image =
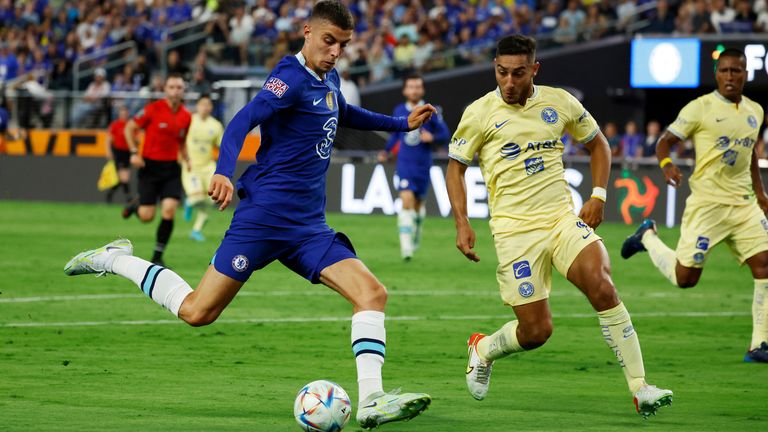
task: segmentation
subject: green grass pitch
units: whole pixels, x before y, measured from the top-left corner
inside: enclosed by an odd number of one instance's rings
[[[115,206],[6,202],[0,203],[0,431],[296,431],[291,409],[295,394],[305,382],[329,378],[344,386],[356,406],[357,386],[349,332],[350,305],[321,285],[314,286],[275,263],[254,275],[216,324],[199,329],[183,325],[122,278],[65,277],[61,268],[73,254],[125,235],[134,242],[137,256],[150,255],[156,226],[121,220]],[[617,362],[603,342],[594,312],[580,293],[557,274],[551,299],[556,332],[544,347],[496,362],[488,399],[479,403],[469,396],[464,381],[466,339],[472,331],[492,332],[513,316],[501,303],[495,278],[495,257],[486,221],[475,220],[481,263],[469,263],[455,250],[453,220],[432,218],[426,222],[423,246],[411,263],[400,262],[395,217],[329,215],[329,224],[351,237],[361,258],[389,288],[387,358],[384,370],[385,388],[429,392],[434,398],[431,408],[410,423],[383,425],[384,431],[418,431],[652,430],[764,430],[767,421],[768,367],[741,362],[751,334],[752,279],[747,268],[739,268],[725,246],[715,248],[699,286],[688,291],[671,287],[643,255],[626,262],[617,256],[623,238],[635,228],[608,224],[599,228],[612,258],[614,279],[641,338],[648,381],[675,390],[674,404],[646,422],[636,414]],[[191,226],[179,217],[165,261],[194,286],[205,269],[232,214],[215,214],[205,231],[210,240],[199,244],[186,238]],[[661,229],[661,237],[671,245],[677,240],[677,230]],[[346,430],[359,430],[353,419]]]

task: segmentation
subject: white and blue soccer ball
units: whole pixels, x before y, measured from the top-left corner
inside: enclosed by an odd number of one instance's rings
[[[297,422],[305,432],[334,432],[341,431],[348,423],[352,409],[350,400],[345,390],[337,384],[326,380],[318,380],[305,385],[299,392],[296,398],[294,406],[294,415]]]

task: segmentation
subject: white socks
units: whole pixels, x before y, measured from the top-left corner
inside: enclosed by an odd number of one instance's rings
[[[135,256],[123,255],[115,258],[112,263],[112,268],[107,270],[131,280],[148,296],[153,300],[170,311],[178,317],[180,308],[184,300],[193,290],[180,276],[168,269],[151,263]]]
[[[359,391],[359,407],[372,393],[383,392],[381,369],[384,363],[386,336],[384,324],[385,316],[384,312],[374,311],[369,310],[356,313],[352,316],[351,335],[352,348],[356,357]]]
[[[623,371],[631,393],[637,392],[642,386],[646,384],[644,366],[638,337],[633,327],[630,316],[622,302],[613,308],[598,312],[599,321],[604,339],[615,355]]]
[[[768,342],[768,279],[754,279],[754,295],[752,307],[753,329],[750,350],[760,347],[762,342]]]
[[[518,321],[514,320],[507,323],[500,329],[493,334],[486,336],[477,343],[477,351],[483,361],[487,362],[491,362],[500,358],[505,357],[513,353],[524,351],[517,339],[516,331],[518,326]]]
[[[398,215],[398,222],[401,251],[401,256],[404,258],[408,258],[412,257],[414,247],[413,243],[414,237],[416,213],[414,210],[402,209]]]
[[[648,252],[653,263],[660,271],[673,285],[678,286],[676,276],[676,267],[677,261],[675,251],[665,245],[654,231],[649,229],[642,236],[641,242]]]

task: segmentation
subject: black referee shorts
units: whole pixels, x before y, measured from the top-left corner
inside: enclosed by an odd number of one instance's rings
[[[144,159],[145,163],[145,167],[138,170],[138,177],[139,205],[156,205],[158,201],[167,198],[171,198],[180,199],[182,190],[181,173],[181,167],[177,161],[159,161]]]
[[[112,146],[112,151],[114,158],[115,164],[118,169],[125,168],[130,168],[130,157],[131,155],[129,151],[125,150],[117,149]]]

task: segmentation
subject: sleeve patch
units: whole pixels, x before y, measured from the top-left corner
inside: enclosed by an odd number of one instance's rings
[[[271,92],[280,99],[290,87],[277,77],[272,77],[264,84],[263,89]]]

